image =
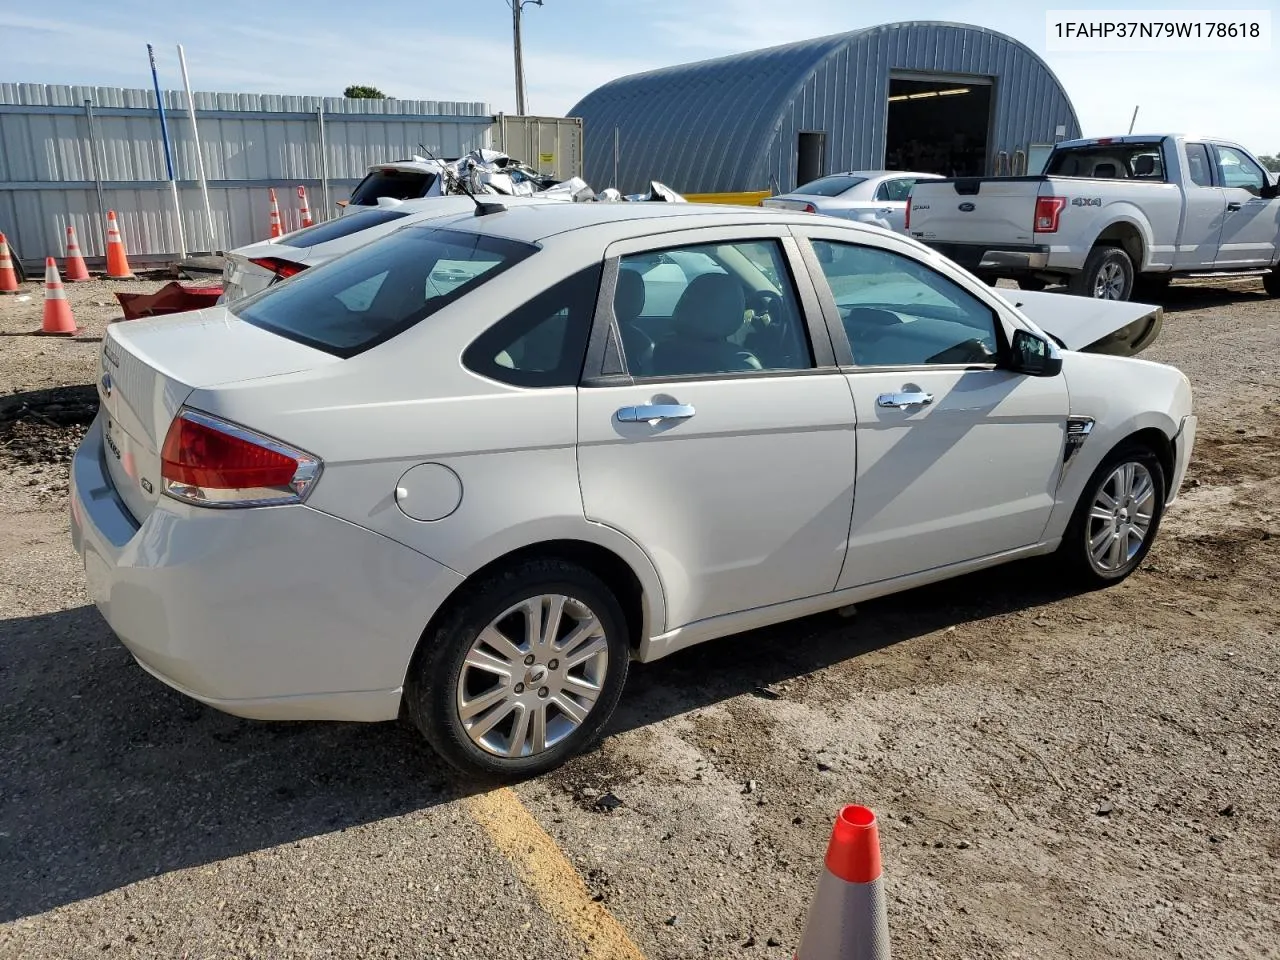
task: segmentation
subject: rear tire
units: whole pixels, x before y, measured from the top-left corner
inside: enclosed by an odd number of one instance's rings
[[[1132,293],[1135,273],[1133,265],[1127,253],[1122,248],[1111,246],[1094,247],[1088,256],[1081,272],[1072,276],[1068,282],[1068,293],[1100,299],[1127,301]]]
[[[1269,296],[1280,298],[1280,265],[1278,265],[1263,277],[1263,285],[1266,292]]]
[[[1149,446],[1126,442],[1110,453],[1093,473],[1084,489],[1057,553],[1058,560],[1072,577],[1086,586],[1098,587],[1117,583],[1128,577],[1144,560],[1156,537],[1163,514],[1167,481],[1159,459]]]
[[[424,637],[405,682],[404,705],[408,717],[443,759],[464,774],[485,778],[516,779],[545,773],[589,747],[600,735],[619,701],[628,671],[630,651],[624,613],[614,595],[598,577],[578,565],[556,559],[534,559],[498,571],[472,587]],[[555,636],[546,631],[555,621]]]

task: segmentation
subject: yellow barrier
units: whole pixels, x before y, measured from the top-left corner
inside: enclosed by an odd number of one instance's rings
[[[772,195],[770,190],[759,191],[695,194],[683,194],[686,200],[693,203],[709,203],[738,205],[757,206],[761,200]]]

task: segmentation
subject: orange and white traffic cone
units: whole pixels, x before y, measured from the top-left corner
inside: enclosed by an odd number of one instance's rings
[[[297,189],[297,193],[300,205],[300,225],[305,228],[313,225],[314,221],[312,219],[305,187],[300,185]]]
[[[279,206],[274,188],[269,188],[270,208],[270,237],[274,239],[283,235],[284,231]]]
[[[74,226],[68,224],[67,231],[67,247],[65,271],[65,280],[69,282],[80,282],[92,280],[89,273],[77,242]]]
[[[107,216],[107,278],[112,279],[135,279],[129,265],[123,241],[114,210],[109,210]]]
[[[47,257],[46,262],[46,270],[43,321],[41,333],[54,334],[68,335],[77,333],[75,321],[53,257]]]
[[[874,813],[868,808],[851,805],[841,809],[834,825],[825,860],[825,867],[812,902],[795,960],[890,960],[890,950],[886,899],[883,887],[878,829]]]
[[[16,272],[4,234],[0,232],[0,294],[12,294],[20,292],[21,286],[18,281]]]

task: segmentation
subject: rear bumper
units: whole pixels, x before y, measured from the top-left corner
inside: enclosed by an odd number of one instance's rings
[[[1044,245],[1022,245],[1002,244],[995,247],[985,244],[934,242],[925,240],[927,245],[971,272],[1007,273],[1012,274],[1032,272],[1045,269],[1049,262],[1050,248]]]
[[[1189,415],[1182,419],[1178,432],[1173,439],[1174,455],[1174,474],[1170,482],[1166,497],[1166,503],[1173,503],[1179,495],[1181,486],[1186,476],[1193,450],[1198,423],[1197,416]]]
[[[72,541],[83,560],[89,592],[113,631],[146,670],[181,692],[225,712],[258,719],[389,720],[397,715],[404,676],[412,652],[431,615],[461,580],[453,571],[380,535],[301,505],[233,511],[202,509],[163,497],[141,525],[125,509],[105,472],[100,422],[95,421],[73,459],[70,495]]]

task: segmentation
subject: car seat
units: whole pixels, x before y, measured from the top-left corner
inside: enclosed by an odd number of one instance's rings
[[[651,337],[635,323],[644,310],[646,294],[643,278],[635,270],[623,269],[618,272],[614,296],[614,312],[626,357],[627,367],[633,375],[646,375],[653,358],[655,344]]]
[[[726,274],[710,273],[697,276],[681,295],[673,315],[673,334],[657,344],[653,352],[652,375],[670,375],[729,372],[762,369],[759,360],[728,339],[742,328],[745,314],[745,296],[741,282]]]

